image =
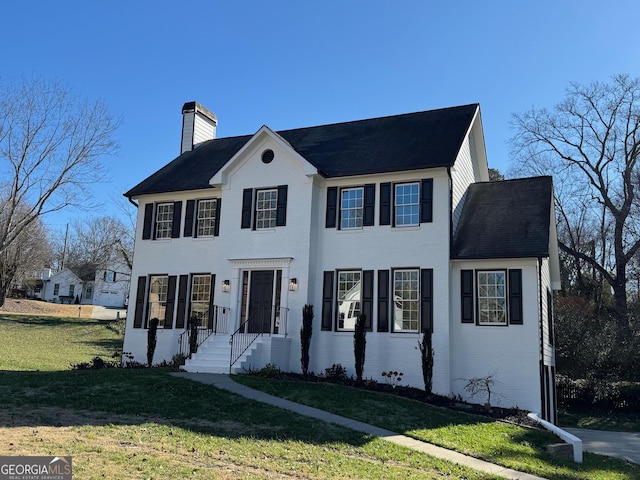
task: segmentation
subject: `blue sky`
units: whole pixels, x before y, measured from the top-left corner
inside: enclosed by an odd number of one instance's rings
[[[253,133],[264,124],[277,130],[412,112],[480,102],[490,167],[509,170],[510,114],[559,102],[569,82],[607,81],[613,74],[626,73],[640,77],[640,48],[637,32],[640,4],[634,0],[596,0],[480,1],[300,1],[218,1],[116,0],[74,1],[23,0],[3,3],[0,36],[0,76],[5,82],[30,74],[63,81],[79,96],[104,99],[114,115],[124,120],[116,136],[121,146],[117,155],[103,159],[111,178],[95,188],[95,196],[105,207],[99,211],[69,211],[44,220],[54,229],[63,229],[65,223],[76,217],[119,213],[110,202],[179,154],[182,103],[196,100],[218,115],[218,137]]]

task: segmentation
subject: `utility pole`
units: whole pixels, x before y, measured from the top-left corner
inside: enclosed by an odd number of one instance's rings
[[[63,270],[64,268],[66,253],[67,248],[68,230],[68,224],[67,222],[66,227],[65,236],[63,248],[63,252],[61,266],[60,270]]]

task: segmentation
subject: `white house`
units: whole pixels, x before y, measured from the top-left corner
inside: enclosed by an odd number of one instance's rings
[[[265,125],[252,135],[215,139],[217,117],[196,102],[184,104],[181,155],[124,194],[139,205],[129,309],[124,348],[139,361],[145,361],[149,319],[160,318],[155,361],[169,360],[181,350],[191,356],[184,368],[194,372],[225,372],[276,364],[284,371],[300,371],[300,331],[303,305],[312,304],[315,312],[309,370],[319,373],[338,362],[354,374],[353,333],[355,317],[366,314],[367,340],[364,376],[382,381],[381,371],[403,371],[403,384],[424,387],[418,343],[424,334],[432,334],[434,358],[433,392],[470,398],[464,387],[471,378],[494,376],[492,404],[525,408],[555,422],[554,356],[551,297],[560,284],[552,183],[550,176],[489,183],[480,109],[478,104],[365,120],[275,132]],[[191,316],[200,324],[197,353],[190,349],[186,327]]]
[[[131,285],[131,269],[123,259],[115,259],[105,268],[96,269],[95,279],[90,286],[85,287],[85,301],[95,305],[107,307],[122,307],[127,305],[129,292]]]
[[[46,301],[60,303],[74,303],[77,297],[79,302],[83,297],[84,281],[68,268],[65,268],[60,271],[49,276],[43,279],[42,299]]]

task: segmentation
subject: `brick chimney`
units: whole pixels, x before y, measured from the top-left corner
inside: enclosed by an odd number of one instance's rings
[[[215,138],[217,122],[217,118],[215,114],[195,101],[185,103],[182,108],[183,120],[181,146],[181,154],[192,150],[198,147],[198,145],[204,142]]]

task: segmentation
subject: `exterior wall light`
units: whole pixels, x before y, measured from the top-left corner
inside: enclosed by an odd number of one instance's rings
[[[230,290],[230,281],[228,280],[223,280],[222,285],[222,292],[228,293]]]
[[[297,289],[297,278],[291,278],[289,282],[289,291],[296,291]]]

